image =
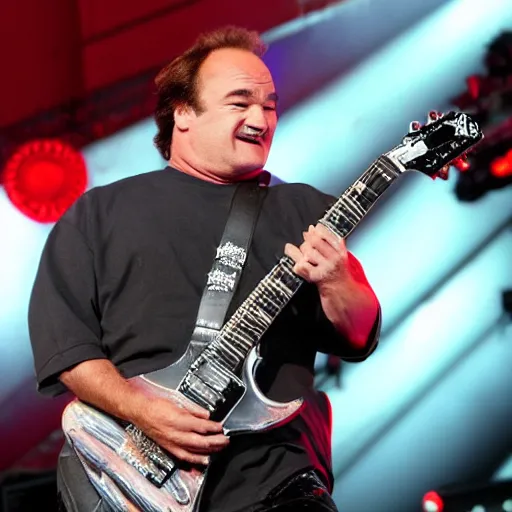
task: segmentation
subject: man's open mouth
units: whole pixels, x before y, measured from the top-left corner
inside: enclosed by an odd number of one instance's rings
[[[238,134],[237,133],[236,138],[245,142],[246,142],[257,145],[261,145],[261,137],[257,136],[252,136],[244,133],[242,134]]]

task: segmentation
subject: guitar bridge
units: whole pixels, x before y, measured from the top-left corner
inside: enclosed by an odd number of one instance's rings
[[[171,458],[153,441],[149,438],[139,429],[130,423],[125,429],[142,455],[154,464],[159,470],[158,472],[152,471],[146,471],[144,475],[149,481],[158,487],[162,487],[165,483],[172,475],[176,469],[176,466]]]

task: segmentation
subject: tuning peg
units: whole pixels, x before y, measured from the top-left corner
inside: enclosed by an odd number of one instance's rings
[[[416,121],[412,121],[409,126],[409,130],[410,132],[417,131],[421,128],[421,126],[420,122]]]
[[[448,180],[449,176],[449,171],[450,165],[445,165],[447,166],[442,167],[438,172],[431,176],[433,180],[439,178],[445,181]]]
[[[443,114],[433,110],[429,112],[427,118],[427,124],[431,124],[432,123],[443,116],[441,115]]]
[[[465,153],[459,157],[452,162],[451,165],[456,168],[460,171],[463,172],[467,171],[470,167],[470,163],[468,161],[467,153],[466,155]]]
[[[439,178],[446,181],[449,177],[449,166],[444,166],[439,172]]]

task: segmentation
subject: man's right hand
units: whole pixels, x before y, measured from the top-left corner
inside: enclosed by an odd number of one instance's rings
[[[111,362],[105,359],[98,359],[83,362],[65,371],[60,375],[60,379],[79,399],[92,405],[105,412],[135,425],[160,446],[179,459],[196,464],[208,464],[208,454],[219,451],[229,443],[229,439],[222,434],[222,424],[208,420],[209,412],[190,402],[185,408],[179,406],[170,399],[158,396],[145,386],[138,385],[123,378]]]
[[[229,444],[229,438],[222,433],[222,424],[209,420],[209,413],[204,409],[194,405],[188,409],[179,406],[165,398],[156,397],[148,400],[135,419],[135,425],[160,446],[179,459],[194,464],[208,464],[209,460],[208,454],[220,451]]]

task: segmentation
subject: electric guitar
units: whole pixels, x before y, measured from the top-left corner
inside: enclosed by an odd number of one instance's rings
[[[189,408],[196,404],[210,411],[211,419],[222,422],[225,434],[230,436],[264,431],[286,423],[299,413],[303,403],[302,398],[281,404],[266,398],[255,383],[255,372],[260,360],[258,346],[261,337],[304,281],[292,272],[294,262],[284,255],[240,306],[210,343],[191,342],[185,354],[175,363],[163,369],[135,377],[130,381],[145,391],[165,397],[181,407]],[[170,512],[197,512],[208,467],[190,466],[172,457],[132,424],[128,425],[78,400],[74,400],[65,409],[62,420],[64,434],[78,456],[92,484],[106,503],[115,511]],[[427,124],[411,123],[411,130],[395,148],[379,157],[352,186],[348,188],[319,221],[339,236],[346,239],[374,204],[395,180],[405,172],[416,170],[430,177],[446,177],[446,167],[460,157],[483,137],[478,125],[464,113],[451,112],[443,116],[432,113]]]

